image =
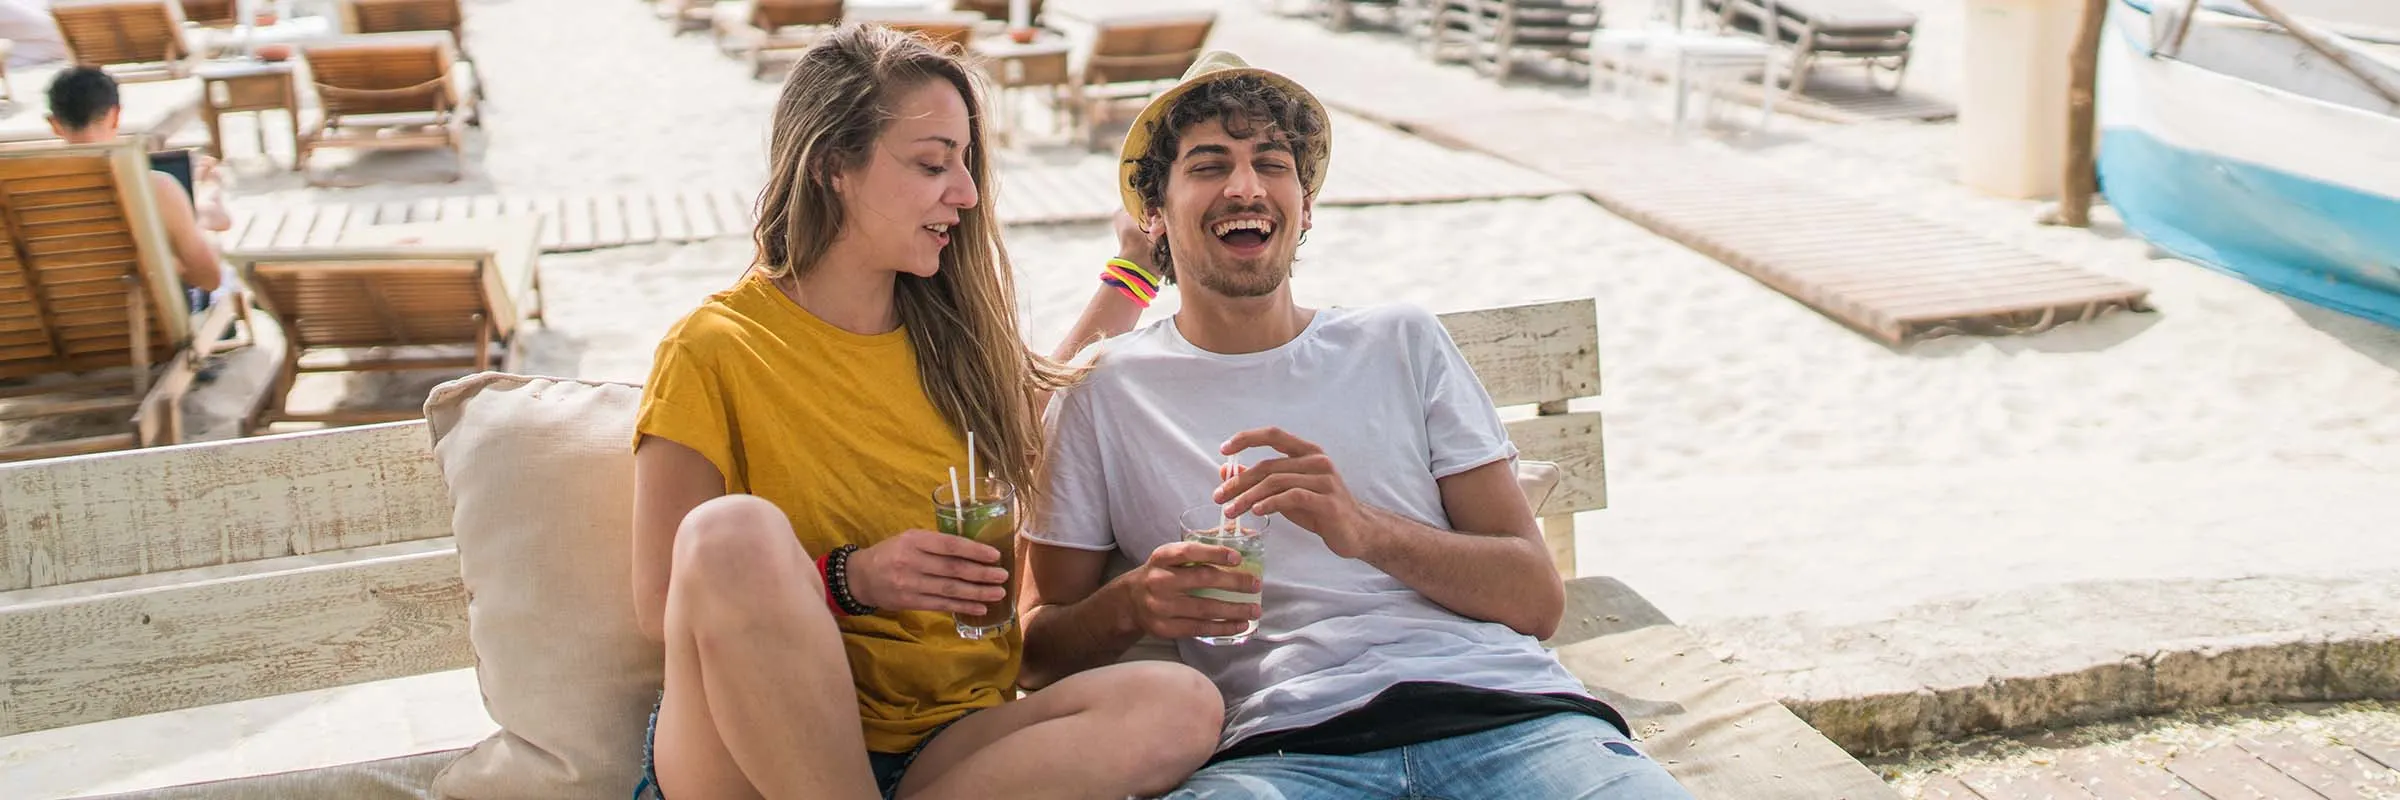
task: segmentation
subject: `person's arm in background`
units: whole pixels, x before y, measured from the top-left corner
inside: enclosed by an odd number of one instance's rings
[[[1093,342],[1131,331],[1138,323],[1144,307],[1115,288],[1099,283],[1083,312],[1052,354],[1054,361],[1069,361]],[[1131,261],[1154,274],[1152,239],[1125,211],[1119,210],[1114,217],[1114,227],[1120,247],[1118,257]]]
[[[208,231],[222,233],[230,230],[232,226],[230,216],[223,202],[223,184],[217,178],[218,160],[207,155],[195,153],[192,158],[194,174],[194,191],[196,218],[200,227]]]
[[[177,272],[186,286],[212,292],[219,288],[222,275],[218,252],[202,232],[192,202],[188,199],[182,186],[173,176],[151,171],[152,191],[162,224],[166,232],[170,249],[177,263]]]

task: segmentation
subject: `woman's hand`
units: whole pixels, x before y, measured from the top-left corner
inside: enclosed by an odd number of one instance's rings
[[[988,604],[1004,600],[1007,571],[997,564],[1001,555],[997,549],[966,538],[922,530],[910,530],[849,556],[847,574],[852,596],[861,603],[881,609],[949,612],[973,615],[985,614]]]
[[[1142,229],[1140,222],[1120,208],[1114,215],[1114,230],[1120,246],[1119,257],[1127,259],[1155,273],[1155,266],[1152,262],[1155,254],[1155,241],[1152,235]]]

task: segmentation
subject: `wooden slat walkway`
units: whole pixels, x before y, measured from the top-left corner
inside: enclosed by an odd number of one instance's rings
[[[2042,758],[2012,758],[2008,764],[1973,766],[1930,776],[1920,784],[1914,797],[1930,800],[2200,800],[2365,800],[2400,797],[2400,731],[2352,731],[2341,734],[2274,732],[2230,738],[2183,750],[2154,744],[2100,745],[2048,753]]]
[[[1646,131],[1631,130],[1586,110],[1548,108],[1416,121],[1395,120],[1424,136],[1486,152],[1567,180],[1609,210],[1733,267],[1874,338],[1894,346],[1922,338],[1956,333],[1999,335],[2035,332],[2119,309],[2145,310],[2146,288],[1877,205],[1823,191]]]
[[[392,202],[236,209],[236,228],[223,239],[244,250],[332,239],[346,226],[440,221],[533,212],[545,215],[543,250],[557,252],[665,242],[678,243],[749,233],[755,188],[532,196],[456,196]],[[1319,205],[1362,206],[1563,195],[1578,191],[1571,183],[1479,152],[1449,148],[1337,112],[1332,121],[1341,138]],[[1118,207],[1114,153],[1079,154],[1071,163],[1048,163],[1032,155],[1001,150],[996,201],[1003,223],[1014,225],[1098,222],[1109,219]]]

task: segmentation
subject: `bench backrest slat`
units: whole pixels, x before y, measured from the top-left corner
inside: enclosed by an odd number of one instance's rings
[[[0,465],[0,592],[446,536],[451,532],[451,508],[421,421],[100,455]]]

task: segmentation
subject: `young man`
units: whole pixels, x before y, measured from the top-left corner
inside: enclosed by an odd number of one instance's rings
[[[1158,235],[1158,269],[1182,288],[1179,314],[1104,343],[1084,382],[1053,399],[1046,497],[1032,527],[1024,676],[1033,686],[1119,659],[1144,636],[1174,640],[1181,660],[1209,675],[1227,698],[1226,727],[1212,762],[1171,797],[1382,798],[1425,796],[1497,798],[1689,798],[1665,771],[1631,745],[1623,718],[1593,697],[1540,644],[1563,614],[1563,588],[1513,474],[1516,451],[1479,383],[1433,315],[1414,308],[1312,309],[1295,305],[1287,279],[1325,172],[1330,138],[1323,108],[1297,83],[1214,52],[1142,112],[1124,146],[1124,206]],[[1192,589],[1261,592],[1260,579],[1211,566],[1237,563],[1234,550],[1181,542],[1180,513],[1209,504],[1274,517],[1266,536],[1262,607],[1191,598]],[[1244,645],[1210,646],[1190,637],[1238,634],[1254,619],[1260,626]],[[1219,469],[1230,456],[1249,466],[1228,480]],[[1112,555],[1133,566],[1110,578]]]
[[[199,204],[173,175],[154,170],[150,173],[151,189],[184,285],[202,294],[194,299],[194,311],[207,306],[206,296],[217,291],[224,282],[218,251],[201,232],[203,228],[220,232],[230,229],[230,220],[217,200],[214,182],[208,178],[215,162],[196,156],[193,163],[194,188],[206,190],[207,201]],[[74,67],[61,71],[48,87],[49,123],[57,135],[70,144],[101,144],[119,139],[120,102],[116,81],[97,67]]]

